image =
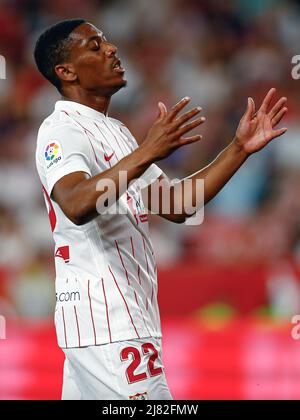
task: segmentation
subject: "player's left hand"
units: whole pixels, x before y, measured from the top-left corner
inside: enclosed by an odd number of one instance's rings
[[[267,94],[260,108],[256,113],[255,108],[255,104],[253,99],[249,98],[246,112],[242,118],[236,133],[235,141],[238,146],[248,155],[258,152],[274,139],[281,136],[287,132],[288,128],[275,129],[289,109],[285,106],[288,98],[283,97],[271,108],[271,103],[277,90],[273,88]]]

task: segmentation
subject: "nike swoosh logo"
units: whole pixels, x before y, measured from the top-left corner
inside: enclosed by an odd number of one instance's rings
[[[109,162],[112,158],[114,156],[115,152],[113,152],[110,156],[104,155],[105,161]]]

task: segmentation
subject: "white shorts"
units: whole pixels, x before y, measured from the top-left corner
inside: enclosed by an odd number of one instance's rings
[[[161,339],[147,338],[118,342],[97,346],[91,346],[82,348],[64,349],[66,357],[64,368],[63,389],[62,400],[123,400],[134,399],[167,400],[172,399],[166,380],[162,362]]]

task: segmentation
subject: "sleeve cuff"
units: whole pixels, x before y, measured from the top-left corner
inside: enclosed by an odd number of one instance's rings
[[[82,166],[74,166],[74,164],[70,165],[67,165],[62,167],[58,169],[50,175],[51,174],[48,174],[47,179],[48,193],[50,197],[52,192],[52,191],[55,185],[60,179],[69,174],[77,172],[82,172],[87,173],[91,178],[91,173],[89,168],[86,166],[80,165]]]

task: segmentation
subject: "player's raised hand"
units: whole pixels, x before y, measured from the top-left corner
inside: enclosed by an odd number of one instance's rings
[[[196,135],[188,137],[184,136],[197,127],[204,123],[206,119],[203,117],[192,120],[195,117],[202,111],[201,107],[194,108],[180,116],[179,114],[187,105],[190,101],[189,97],[184,98],[178,103],[168,112],[166,106],[161,102],[158,104],[159,108],[159,116],[149,131],[142,145],[144,151],[150,154],[153,161],[159,160],[164,158],[180,147],[197,142],[202,139],[202,135]]]
[[[274,139],[281,136],[287,132],[288,128],[275,129],[287,112],[288,110],[286,106],[287,98],[283,97],[272,107],[271,104],[277,90],[273,88],[267,94],[259,110],[256,113],[254,100],[252,98],[248,98],[248,104],[246,112],[242,118],[236,133],[235,141],[243,150],[243,151],[249,155],[259,151]]]

